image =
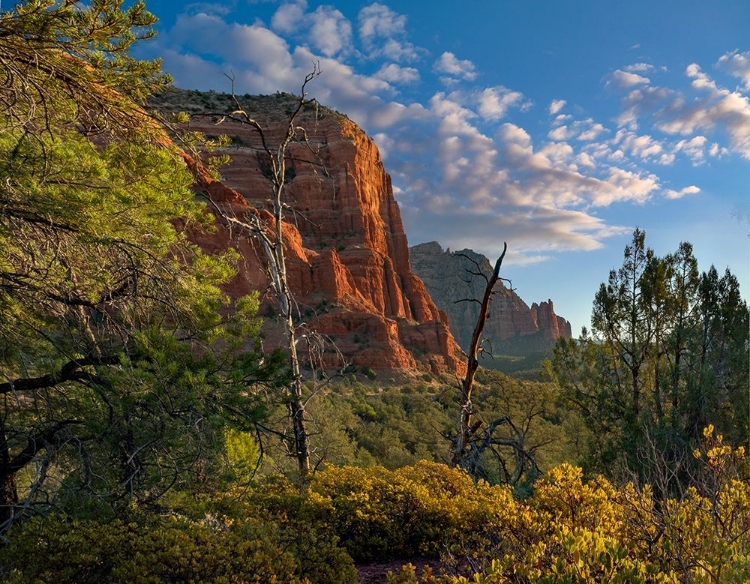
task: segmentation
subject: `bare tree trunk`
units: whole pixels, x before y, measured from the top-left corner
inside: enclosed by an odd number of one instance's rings
[[[487,282],[480,309],[467,356],[467,373],[462,383],[461,390],[460,410],[455,447],[451,462],[452,466],[467,466],[472,430],[472,420],[473,408],[471,400],[475,375],[479,365],[478,358],[484,325],[489,315],[489,306],[492,296],[494,287],[498,281],[500,270],[507,248],[507,243],[504,243],[503,252],[496,262],[493,272]]]
[[[288,283],[284,245],[283,226],[286,207],[286,164],[289,146],[293,141],[306,142],[305,130],[296,125],[296,119],[305,105],[315,102],[306,98],[306,85],[321,73],[317,65],[312,72],[306,76],[301,89],[301,94],[288,120],[285,135],[273,150],[267,142],[263,127],[244,110],[236,99],[237,110],[225,116],[219,123],[225,118],[250,126],[258,132],[262,146],[259,150],[270,160],[274,226],[263,224],[257,214],[249,213],[244,220],[229,216],[216,207],[220,214],[231,223],[237,224],[259,240],[263,248],[267,262],[271,288],[276,296],[280,319],[283,323],[285,343],[292,375],[292,380],[286,388],[285,400],[293,435],[288,446],[290,454],[296,458],[301,479],[304,483],[310,471],[310,451],[300,361],[297,349],[298,338],[294,318],[295,305],[293,295]]]

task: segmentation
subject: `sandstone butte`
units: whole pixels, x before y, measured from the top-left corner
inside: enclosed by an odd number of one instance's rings
[[[466,369],[462,354],[448,327],[447,317],[438,310],[420,279],[411,271],[408,245],[397,202],[376,145],[356,124],[329,109],[305,111],[297,123],[304,127],[314,151],[297,143],[288,148],[291,159],[287,174],[287,204],[291,207],[283,227],[289,281],[304,325],[330,338],[349,364],[361,370],[366,367],[376,370],[422,370],[463,373]],[[231,155],[231,163],[221,169],[221,182],[202,174],[196,188],[207,193],[222,212],[239,218],[255,212],[272,225],[267,159],[260,155],[257,131],[229,120],[216,127],[210,118],[191,122],[191,128],[209,135],[226,134],[232,137],[233,145],[222,152]],[[189,235],[202,249],[215,252],[235,247],[240,255],[236,276],[225,290],[235,298],[259,289],[263,300],[261,316],[273,316],[274,299],[267,286],[263,254],[259,245],[218,216],[216,233]],[[287,124],[283,109],[288,107],[289,95],[253,97],[247,110],[265,128],[268,144],[278,144]],[[328,352],[325,361],[330,368],[337,364],[335,351]],[[266,335],[273,342],[273,318],[267,318]]]
[[[412,247],[410,251],[413,271],[422,279],[434,302],[448,315],[451,330],[461,347],[466,349],[469,345],[479,310],[478,303],[464,301],[470,298],[482,298],[486,283],[483,278],[469,275],[469,270],[476,272],[477,268],[488,277],[492,272],[493,266],[488,258],[469,249],[453,252],[443,250],[438,242],[429,242]],[[489,339],[494,347],[501,346],[503,341],[511,341],[526,338],[526,350],[537,350],[550,347],[560,337],[571,338],[572,334],[570,322],[555,314],[552,300],[534,303],[530,307],[512,290],[501,281],[496,287],[483,335]]]

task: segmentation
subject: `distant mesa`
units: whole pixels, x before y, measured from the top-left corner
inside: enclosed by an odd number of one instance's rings
[[[488,258],[469,249],[453,252],[443,249],[437,241],[417,245],[410,248],[412,270],[424,283],[428,292],[438,308],[447,315],[450,329],[462,349],[467,350],[479,313],[479,304],[465,299],[482,299],[486,284],[484,278],[470,275],[469,270],[477,271],[477,266],[488,277],[492,274],[493,266]],[[497,286],[490,307],[490,315],[484,330],[484,336],[490,340],[494,351],[519,355],[524,355],[551,348],[559,337],[572,338],[571,323],[555,314],[552,300],[534,303],[530,307],[513,291],[500,282]],[[482,361],[483,365],[492,366],[491,362]]]

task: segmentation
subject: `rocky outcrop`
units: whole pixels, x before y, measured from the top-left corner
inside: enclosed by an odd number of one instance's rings
[[[435,371],[462,371],[461,354],[444,317],[429,296],[422,281],[411,271],[408,245],[399,210],[376,146],[353,121],[322,108],[304,112],[298,123],[306,128],[308,145],[292,144],[289,149],[292,160],[287,169],[287,201],[290,207],[284,227],[289,281],[304,325],[328,336],[352,365],[376,369],[428,369]],[[231,163],[221,169],[221,182],[202,174],[197,188],[209,194],[222,212],[241,218],[253,212],[272,225],[268,160],[260,153],[258,134],[248,126],[227,122],[217,128],[209,117],[203,122],[192,122],[191,129],[210,134],[226,133],[232,137],[232,146],[224,152],[231,156]],[[234,247],[239,251],[238,275],[226,289],[233,297],[266,288],[263,253],[257,243],[219,218],[215,234],[194,235],[194,241],[207,250],[216,251]],[[290,97],[283,95],[249,98],[248,111],[265,129],[268,143],[277,144],[286,128],[284,112]],[[272,314],[274,301],[267,293],[261,313]]]
[[[424,283],[430,295],[439,308],[447,314],[451,331],[462,348],[467,350],[478,317],[479,305],[471,299],[482,299],[487,281],[480,276],[470,274],[480,272],[488,277],[492,274],[493,267],[487,257],[467,249],[456,252],[444,251],[438,242],[431,242],[415,246],[410,249],[412,268]],[[529,306],[514,292],[499,281],[490,305],[490,314],[484,328],[484,335],[496,346],[500,344],[506,347],[514,340],[525,339],[524,350],[548,348],[560,337],[572,338],[571,323],[555,314],[552,300]]]

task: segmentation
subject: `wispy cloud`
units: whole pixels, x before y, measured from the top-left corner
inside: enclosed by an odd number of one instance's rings
[[[736,50],[722,55],[719,59],[717,66],[731,73],[742,81],[746,90],[750,90],[750,51],[742,53]]]
[[[615,85],[621,88],[629,88],[637,85],[648,84],[650,83],[650,79],[641,75],[634,73],[625,71],[618,69],[613,72],[611,76],[610,82]]]
[[[418,69],[411,67],[403,67],[393,63],[389,63],[383,65],[374,76],[375,77],[394,84],[409,84],[418,82],[420,79],[420,75]]]
[[[358,14],[359,36],[362,43],[363,51],[370,58],[384,57],[397,62],[410,62],[418,59],[427,51],[410,43],[406,38],[406,31],[407,17],[396,12],[384,4],[374,3],[362,9]]]
[[[463,60],[459,59],[451,52],[445,51],[433,65],[433,70],[440,74],[444,74],[449,79],[462,79],[470,81],[476,79],[477,75],[475,65],[469,60]]]
[[[639,62],[641,63],[635,63],[624,67],[624,70],[631,73],[646,73],[655,69],[653,65],[646,63]]]
[[[669,199],[678,199],[682,198],[687,195],[691,195],[700,193],[701,189],[694,185],[692,185],[679,190],[681,191],[667,190],[666,193],[666,197]]]
[[[618,118],[618,125],[636,133],[640,124],[647,124],[668,137],[681,136],[681,141],[673,140],[668,145],[665,140],[660,143],[664,150],[687,155],[694,164],[702,162],[708,156],[733,152],[750,160],[750,100],[739,89],[734,91],[722,86],[695,62],[686,67],[684,75],[689,81],[689,89],[679,90],[657,85],[643,86],[627,91],[622,101],[622,110]],[[744,80],[746,54],[734,52],[726,54],[719,59],[717,66],[724,69]],[[721,137],[726,138],[727,146],[719,146],[718,142]],[[618,89],[627,90],[628,86],[620,84]],[[650,154],[654,151],[639,150]],[[669,162],[668,156],[662,161]]]
[[[559,99],[557,100],[553,100],[550,104],[548,110],[551,115],[555,115],[559,113],[565,106],[567,102],[563,99]]]

